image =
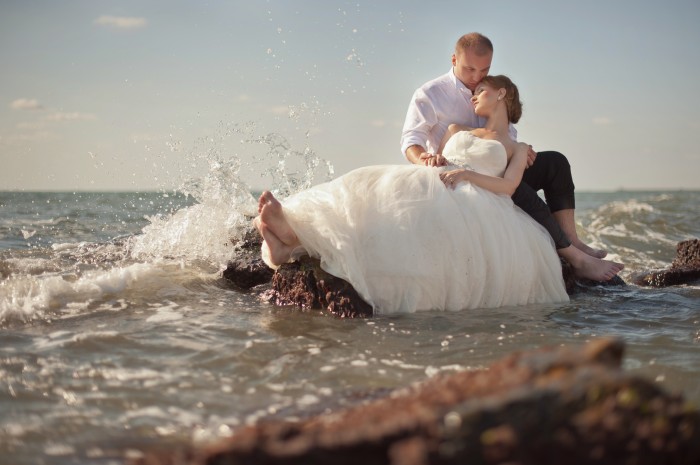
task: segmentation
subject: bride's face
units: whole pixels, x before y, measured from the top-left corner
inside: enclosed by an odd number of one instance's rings
[[[474,106],[475,113],[480,116],[487,117],[489,116],[498,103],[499,97],[502,92],[488,85],[488,84],[481,83],[477,85],[471,101]]]

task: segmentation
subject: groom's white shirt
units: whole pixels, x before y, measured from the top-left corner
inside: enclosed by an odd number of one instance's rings
[[[483,127],[487,120],[474,114],[474,108],[470,100],[473,94],[454,74],[452,68],[449,72],[437,78],[426,83],[415,91],[409,106],[403,129],[401,140],[401,148],[403,155],[411,145],[419,145],[425,148],[429,153],[436,153],[449,124],[455,123],[472,127]],[[517,140],[517,132],[511,123],[510,128],[510,134],[513,139]]]

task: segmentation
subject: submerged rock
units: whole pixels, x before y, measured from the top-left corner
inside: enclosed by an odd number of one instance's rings
[[[621,368],[623,345],[618,340],[599,340],[578,348],[547,349],[510,355],[484,370],[442,374],[369,403],[294,422],[268,421],[236,430],[232,437],[205,448],[185,447],[163,453],[149,453],[137,462],[142,465],[179,464],[393,464],[581,464],[700,464],[700,413],[686,404],[680,396],[670,395],[653,382],[624,373]]]
[[[271,282],[271,288],[265,291],[263,297],[270,302],[283,306],[292,305],[308,310],[319,309],[340,317],[372,317],[372,309],[358,294],[348,282],[329,274],[321,269],[319,260],[306,256],[295,262],[284,264],[274,273],[264,263],[260,257],[261,238],[255,229],[250,228],[243,240],[237,245],[238,255],[228,263],[227,269],[223,273],[223,277],[243,289],[250,289],[258,285]],[[597,285],[625,285],[624,281],[617,276],[608,282],[596,282],[588,280],[579,280],[574,276],[573,269],[566,261],[561,260],[563,276],[567,292],[571,295],[581,288]]]
[[[634,283],[641,286],[662,287],[691,283],[700,280],[700,239],[691,239],[677,243],[676,256],[669,268],[661,270],[653,270],[636,275],[633,279]]]

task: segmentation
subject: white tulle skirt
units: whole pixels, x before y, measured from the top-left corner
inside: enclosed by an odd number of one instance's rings
[[[414,165],[388,165],[360,168],[329,182],[293,195],[282,201],[284,213],[308,254],[319,259],[324,270],[351,283],[361,296],[380,314],[432,309],[453,310],[568,301],[558,258],[552,241],[545,229],[512,203],[510,197],[497,195],[464,182],[454,190],[446,188],[439,178],[438,169]]]

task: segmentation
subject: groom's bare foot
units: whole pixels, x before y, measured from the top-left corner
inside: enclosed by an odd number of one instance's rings
[[[578,277],[588,279],[595,281],[608,281],[615,277],[624,268],[623,264],[607,260],[598,259],[589,255],[585,254],[586,259],[581,260],[578,266],[574,265],[574,274]]]
[[[607,256],[607,251],[599,249],[595,249],[591,247],[579,240],[575,241],[571,244],[588,255],[595,258],[602,259]]]
[[[281,205],[271,192],[266,191],[260,196],[259,203],[259,215],[254,221],[255,226],[262,233],[261,227],[265,226],[282,242],[287,245],[295,246],[299,244],[299,240],[286,219]]]
[[[586,253],[572,245],[564,249],[560,249],[558,252],[563,257],[573,266],[575,277],[597,281],[608,281],[614,277],[624,269],[624,265],[619,263],[608,260],[603,260],[592,256]]]
[[[297,247],[294,245],[288,245],[281,241],[271,229],[264,224],[261,223],[260,232],[270,251],[270,259],[273,265],[278,266],[288,262],[290,260],[292,251]]]

